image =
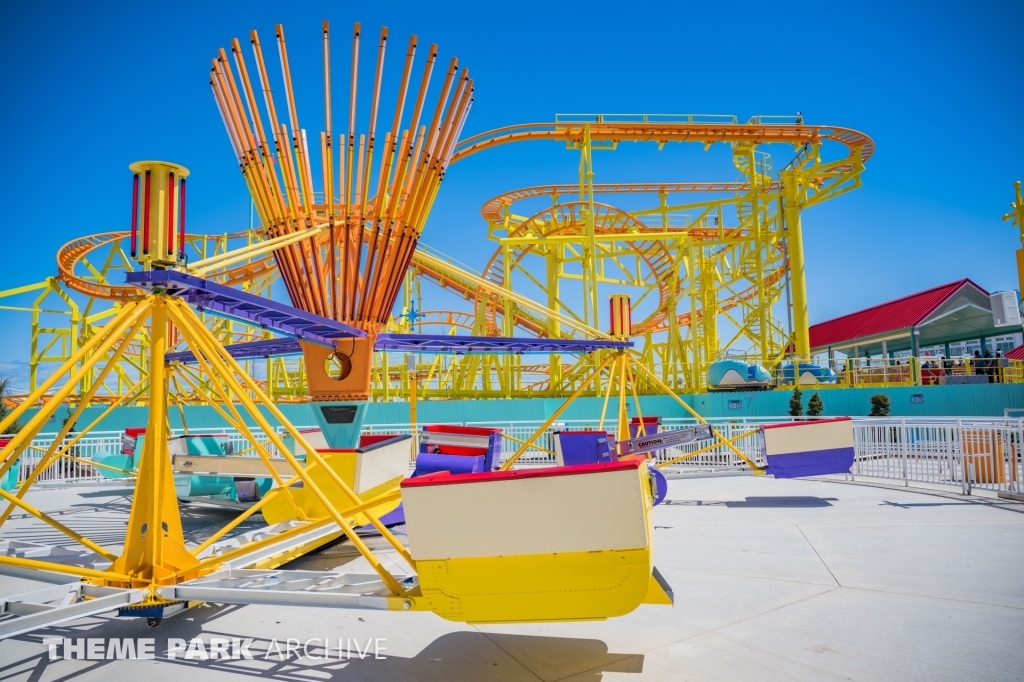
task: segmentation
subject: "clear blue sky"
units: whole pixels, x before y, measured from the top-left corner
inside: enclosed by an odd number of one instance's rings
[[[803,112],[808,122],[852,127],[870,135],[878,145],[859,190],[804,213],[812,322],[965,276],[991,290],[1015,288],[1015,229],[999,220],[1012,197],[1012,181],[1024,178],[1024,94],[1019,84],[1024,67],[1024,2],[837,3],[508,3],[194,2],[7,2],[0,4],[3,162],[0,168],[0,222],[4,259],[0,290],[55,274],[54,252],[72,237],[127,227],[130,161],[151,158],[172,160],[190,167],[189,229],[221,233],[246,224],[247,195],[207,85],[209,60],[217,48],[255,28],[272,45],[274,23],[284,23],[298,76],[298,97],[305,112],[319,112],[319,21],[332,21],[339,65],[346,59],[344,41],[353,21],[362,21],[367,37],[389,25],[392,67],[409,34],[417,33],[423,46],[436,41],[443,56],[457,54],[476,80],[476,100],[466,134],[519,122],[550,120],[555,112],[640,112],[768,114]],[[531,184],[572,181],[577,158],[556,143],[540,144],[475,156],[450,171],[424,236],[425,241],[477,266],[493,251],[479,216],[479,204],[499,192]],[[599,156],[596,181],[731,180],[736,173],[725,166],[685,167],[679,155],[651,150],[643,158]],[[0,371],[16,372],[28,354],[28,317],[0,310]]]

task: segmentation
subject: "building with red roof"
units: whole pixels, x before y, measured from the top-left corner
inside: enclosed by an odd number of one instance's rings
[[[1006,341],[1005,345],[1020,343],[1021,321],[1014,292],[991,294],[969,279],[962,279],[813,325],[809,329],[812,354],[827,353],[831,356],[838,351],[849,357],[877,357],[907,351],[916,356],[922,348],[939,346],[948,357],[956,356],[950,350],[950,344],[968,341],[979,341],[979,347],[992,347],[988,340],[1016,336],[1015,342]]]

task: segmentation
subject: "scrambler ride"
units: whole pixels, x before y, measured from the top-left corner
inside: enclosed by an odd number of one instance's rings
[[[593,340],[421,336],[382,333],[473,100],[473,82],[452,58],[433,109],[425,102],[438,51],[431,45],[417,90],[410,94],[417,38],[408,43],[391,130],[379,139],[376,131],[388,30],[380,33],[368,131],[356,136],[356,103],[360,26],[355,26],[348,133],[336,140],[332,127],[329,27],[323,23],[325,131],[319,136],[323,190],[315,193],[308,139],[297,118],[283,28],[276,28],[288,122],[279,120],[258,35],[251,32],[255,78],[237,40],[213,58],[210,85],[266,234],[261,242],[189,264],[184,257],[186,167],[158,160],[133,163],[132,257],[140,265],[118,289],[119,312],[0,423],[2,431],[42,400],[41,407],[0,450],[0,478],[5,476],[86,374],[99,373],[39,462],[15,491],[0,490],[8,505],[0,525],[18,508],[76,540],[79,551],[26,542],[0,541],[0,572],[50,583],[51,587],[5,599],[0,638],[106,611],[158,620],[199,601],[431,612],[456,622],[493,623],[607,619],[629,613],[642,604],[672,604],[672,590],[654,566],[652,510],[668,489],[653,453],[684,443],[702,446],[679,459],[724,446],[760,474],[805,475],[849,470],[853,446],[850,420],[764,427],[766,467],[757,465],[714,429],[631,354],[629,314],[613,316],[610,333],[593,331]],[[501,430],[427,426],[420,437],[414,475],[409,474],[410,438],[361,434],[370,390],[371,357],[375,348],[416,351],[428,343],[434,352],[549,353],[592,355],[594,369],[575,392],[503,463]],[[59,458],[75,459],[74,444],[123,401],[119,398],[81,432],[68,433],[143,327],[149,328],[148,373],[137,383],[148,397],[149,419],[133,453],[90,465],[137,480],[122,550],[112,552],[32,506],[24,498],[39,474]],[[297,345],[303,353],[319,432],[297,430],[238,361]],[[216,436],[169,437],[168,394],[182,382],[196,390],[201,376],[213,387],[207,403],[252,445],[249,452],[233,452]],[[604,409],[596,432],[560,432],[553,468],[513,468],[572,402],[594,382],[605,387]],[[672,396],[702,424],[682,431],[658,432],[657,420],[627,417],[626,396],[642,380]],[[241,514],[193,548],[184,540],[178,500],[205,497],[239,502]],[[282,570],[280,565],[344,536],[371,567],[369,573]],[[292,303],[285,305],[229,286],[243,263],[258,263],[272,255]],[[202,322],[198,310],[270,329],[285,338],[224,346]],[[404,574],[390,572],[362,538],[371,527],[410,569]],[[612,387],[620,397],[611,433],[603,429]],[[270,525],[240,534],[237,527],[259,511]],[[184,339],[189,352],[167,355],[171,334]],[[390,530],[403,519],[407,526],[408,548]],[[657,124],[679,137],[691,123]],[[642,135],[645,124],[623,124],[629,135]],[[725,133],[742,139],[744,126],[725,125]],[[803,129],[780,131],[798,141]]]

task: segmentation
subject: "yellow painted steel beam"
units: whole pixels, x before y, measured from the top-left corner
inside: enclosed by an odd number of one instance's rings
[[[661,468],[699,455],[722,446],[722,442],[715,442],[696,451],[681,456],[665,462],[655,464],[655,468]],[[759,433],[759,429],[755,429],[723,441],[729,444],[734,444],[738,441],[753,435]]]
[[[653,373],[650,370],[639,363],[634,363],[644,374],[652,380],[668,395],[673,398],[696,419],[703,424],[708,424],[706,420],[689,406],[686,402],[681,399]],[[756,465],[737,448],[720,434],[716,429],[712,428],[712,431],[721,442],[726,445],[743,461],[753,470],[762,474],[764,473],[764,469]]]
[[[17,506],[43,522],[91,550],[111,561],[115,559],[114,555],[87,538],[67,527],[18,497],[0,488],[0,497]]]
[[[441,271],[452,272],[479,288],[513,301],[518,305],[548,317],[553,317],[561,323],[593,338],[604,339],[611,338],[608,334],[576,321],[572,317],[564,315],[526,297],[501,287],[454,266],[426,253],[419,253],[418,256],[420,260]]]
[[[220,347],[205,326],[199,324],[194,312],[182,301],[175,301],[171,315],[176,323],[190,338],[196,349],[205,352],[215,368],[223,372],[223,377],[251,416],[302,478],[304,484],[326,509],[395,595],[403,592],[396,580],[373,555],[359,536],[351,530],[330,499],[306,473],[302,466],[288,450],[253,402],[245,395],[245,391],[232,374],[237,373],[257,397],[286,428],[299,446],[307,452],[307,461],[316,462],[343,494],[356,504],[362,502],[323,460],[319,454],[276,408],[249,377],[245,375],[234,359]],[[385,527],[382,535],[397,548],[402,546]],[[363,512],[376,526],[380,525],[379,520],[367,512]],[[399,553],[407,555],[407,551],[403,546]],[[414,566],[410,556],[408,560]]]
[[[0,555],[0,564],[20,568],[26,568],[67,574],[93,580],[127,582],[131,580],[129,576],[112,571],[105,571],[70,565],[24,558]]]
[[[515,463],[529,448],[533,443],[562,413],[573,401],[581,395],[585,388],[599,376],[602,370],[618,357],[617,354],[608,356],[590,375],[571,396],[562,403],[555,411],[513,455],[500,468],[501,472],[509,470]]]

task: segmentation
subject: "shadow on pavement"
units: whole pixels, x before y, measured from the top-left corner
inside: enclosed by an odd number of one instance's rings
[[[680,506],[724,506],[730,508],[807,508],[830,507],[832,501],[837,501],[837,498],[822,498],[814,496],[768,496],[766,497],[748,497],[741,501],[713,501],[691,500],[667,500],[662,504]]]
[[[322,639],[313,639],[304,655],[300,644],[290,657],[285,658],[286,641],[254,638],[247,648],[254,660],[199,659],[184,660],[179,652],[174,660],[167,657],[168,638],[190,639],[200,637],[208,644],[211,638],[240,638],[240,634],[216,631],[216,620],[243,607],[209,605],[170,619],[157,629],[147,629],[144,619],[91,618],[17,637],[8,644],[35,643],[33,655],[11,656],[11,650],[0,645],[0,680],[27,675],[27,679],[122,679],[135,668],[148,679],[204,679],[208,675],[224,680],[228,675],[274,681],[322,680],[339,682],[413,679],[426,682],[508,682],[569,679],[578,682],[601,682],[605,672],[642,673],[644,655],[609,652],[606,644],[601,640],[502,634],[474,631],[452,632],[439,637],[409,659],[382,651],[383,658],[375,659],[372,641],[348,640],[339,652],[338,639],[332,639],[326,653]],[[151,662],[64,660],[50,661],[42,640],[55,637],[68,638],[98,637],[106,639],[155,637],[158,669]]]

